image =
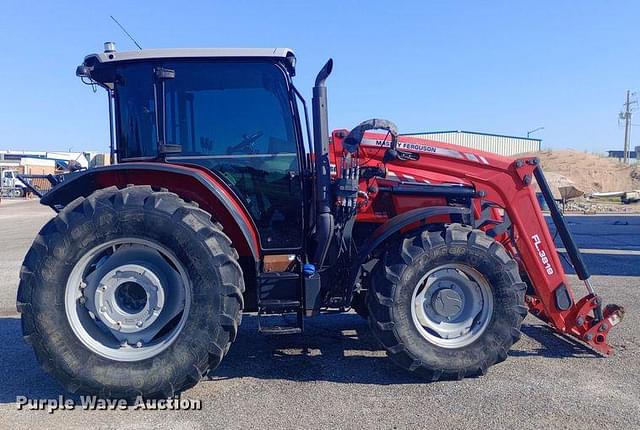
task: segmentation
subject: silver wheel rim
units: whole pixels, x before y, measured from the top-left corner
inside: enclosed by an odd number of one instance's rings
[[[415,326],[423,338],[435,345],[445,348],[460,348],[470,344],[480,337],[490,322],[493,311],[493,296],[491,288],[485,277],[481,273],[469,266],[462,264],[446,264],[433,269],[423,276],[417,284],[412,295],[411,305],[412,319]]]
[[[155,356],[171,345],[183,329],[190,308],[191,286],[185,269],[172,252],[164,246],[146,239],[132,238],[123,238],[110,241],[95,247],[86,253],[75,265],[67,282],[65,293],[66,316],[74,333],[85,346],[99,355],[117,361],[139,361]]]

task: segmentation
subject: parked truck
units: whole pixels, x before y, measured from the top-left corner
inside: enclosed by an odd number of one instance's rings
[[[1,175],[2,179],[2,195],[12,197],[23,197],[26,195],[27,189],[26,185],[18,177],[19,174],[17,170],[7,169],[2,171]]]

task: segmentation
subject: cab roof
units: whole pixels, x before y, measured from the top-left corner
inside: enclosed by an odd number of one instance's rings
[[[173,48],[171,49],[147,49],[135,51],[124,51],[120,52],[116,51],[91,54],[85,57],[85,63],[96,61],[100,63],[106,63],[122,61],[145,60],[172,58],[275,58],[285,58],[296,57],[291,49],[287,48]]]
[[[95,81],[105,83],[111,82],[115,78],[108,73],[104,73],[104,69],[110,69],[109,65],[114,65],[123,62],[150,61],[168,59],[267,59],[284,63],[290,75],[295,76],[296,56],[290,48],[175,48],[173,49],[151,49],[119,52],[114,50],[105,50],[105,52],[87,55],[84,59],[83,64],[77,68],[76,75],[80,77],[89,77]]]

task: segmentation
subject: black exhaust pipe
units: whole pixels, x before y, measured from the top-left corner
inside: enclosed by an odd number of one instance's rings
[[[317,246],[314,257],[314,263],[318,269],[322,268],[333,235],[334,221],[331,211],[330,180],[329,145],[328,111],[327,104],[327,88],[325,83],[332,70],[333,60],[329,59],[317,75],[313,89],[312,107],[314,132],[314,141],[316,184],[316,238]]]

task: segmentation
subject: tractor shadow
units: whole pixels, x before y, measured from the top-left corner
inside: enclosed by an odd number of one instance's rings
[[[256,314],[245,314],[238,336],[222,364],[207,377],[212,381],[249,377],[265,380],[320,381],[347,383],[388,385],[401,384],[425,384],[422,380],[397,367],[388,357],[371,334],[367,322],[354,313],[322,315],[306,321],[304,335],[267,336],[257,333],[258,322]],[[30,345],[26,344],[22,337],[19,317],[0,317],[0,404],[16,402],[16,396],[25,396],[32,399],[50,399],[62,395],[69,396],[55,380],[41,369]],[[543,325],[524,324],[522,328],[525,339],[508,354],[513,357],[541,356],[549,358],[598,357],[583,345],[568,341]],[[525,343],[534,345],[523,347]]]
[[[396,366],[388,358],[371,333],[366,321],[354,313],[341,314],[337,313],[319,316],[305,321],[305,331],[303,335],[276,336],[265,336],[257,332],[258,323],[256,314],[245,314],[238,337],[220,366],[209,377],[214,380],[250,377],[261,379],[280,379],[296,381],[325,381],[343,383],[360,383],[385,385],[398,384],[424,383]]]
[[[517,344],[509,351],[509,356],[514,357],[523,357],[540,356],[546,358],[556,358],[560,359],[567,358],[600,358],[600,355],[586,346],[571,338],[559,334],[550,327],[543,324],[523,324],[521,330],[524,336],[528,337],[536,343],[534,348],[518,349],[519,344]]]
[[[298,381],[320,381],[385,385],[402,384],[424,384],[425,381],[401,369],[390,360],[371,333],[366,321],[353,313],[343,314],[323,315],[307,321],[304,336],[265,336],[257,333],[257,316],[245,314],[238,337],[220,367],[209,376],[214,380],[247,377],[262,379],[280,379]],[[508,355],[515,357],[541,356],[547,358],[594,358],[599,356],[586,347],[558,335],[551,329],[543,325],[522,324],[523,339],[532,338],[515,346]],[[525,348],[517,349],[518,345],[526,344]]]

